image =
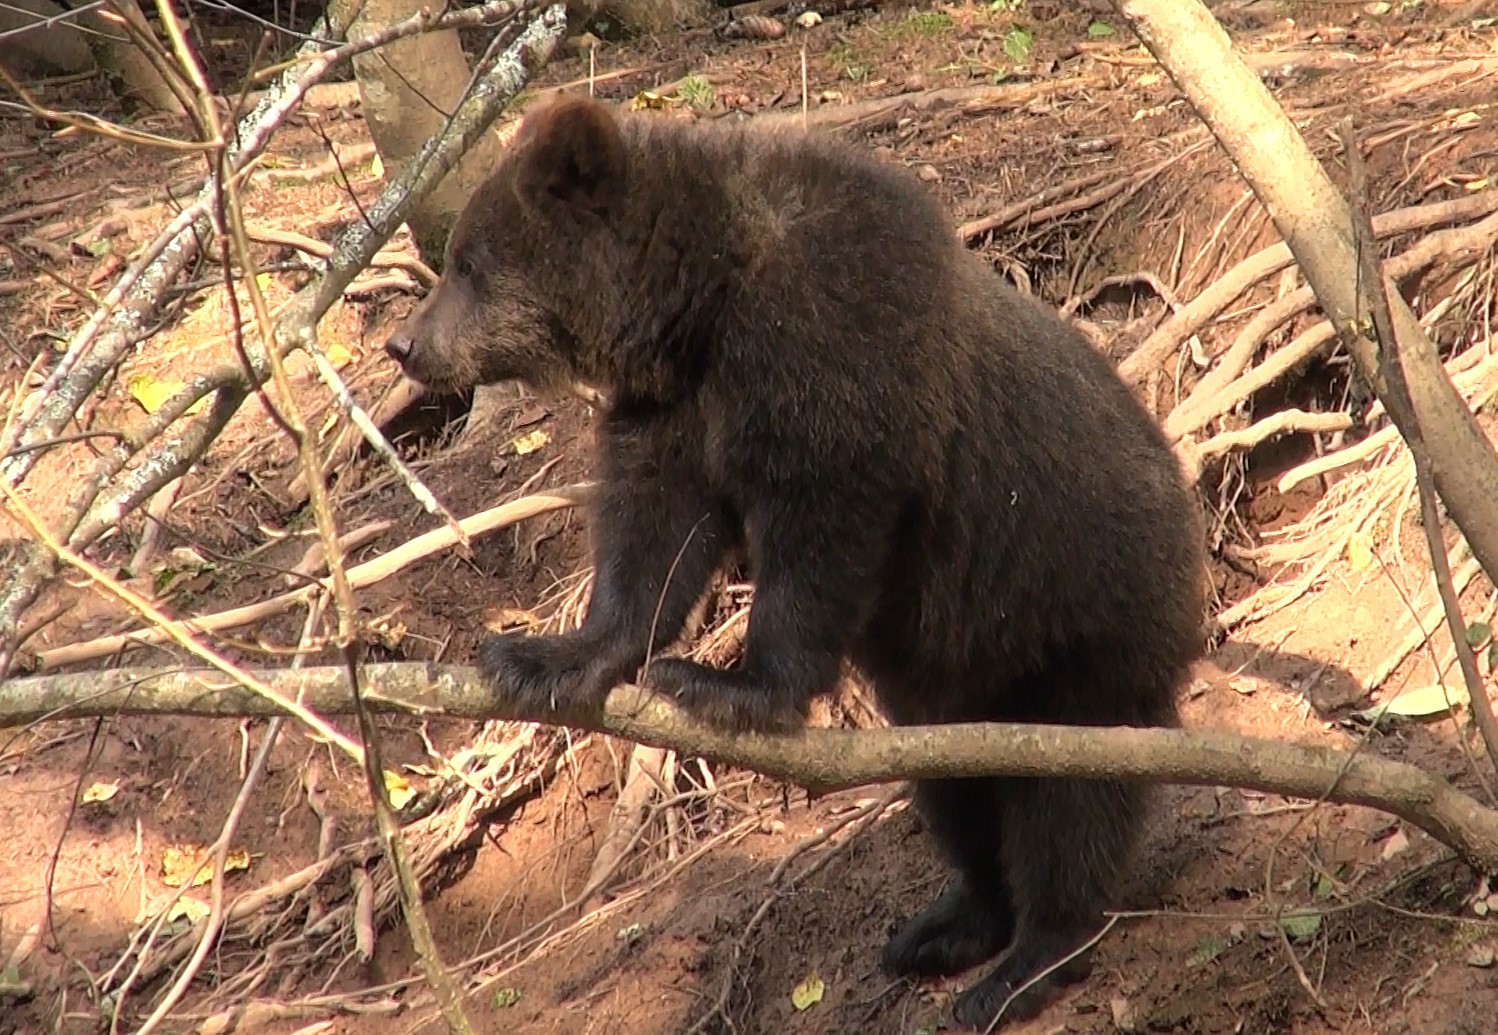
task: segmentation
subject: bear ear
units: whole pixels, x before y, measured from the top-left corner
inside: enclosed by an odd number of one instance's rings
[[[603,216],[623,193],[627,167],[625,144],[619,127],[607,105],[590,98],[574,95],[564,97],[530,113],[524,119],[514,145],[517,150],[516,188],[523,202],[541,209],[554,208],[557,204]]]

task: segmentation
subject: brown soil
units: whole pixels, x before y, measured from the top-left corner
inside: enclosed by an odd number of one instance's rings
[[[1057,305],[1113,274],[1155,271],[1184,302],[1275,233],[1176,93],[1129,41],[1087,29],[1108,5],[1034,3],[1014,16],[1003,5],[891,6],[839,15],[773,42],[726,41],[699,30],[600,49],[598,90],[617,100],[704,76],[697,118],[796,116],[804,55],[812,111],[937,87],[1074,79],[1070,85],[998,111],[905,109],[838,129],[921,174],[965,222],[1098,168],[1132,169],[1180,156],[1114,202],[975,241],[999,267]],[[1487,1033],[1498,1010],[1498,931],[1469,907],[1479,879],[1423,834],[1375,812],[1221,789],[1165,789],[1126,915],[1103,941],[1092,978],[1021,1031]],[[658,826],[605,910],[554,924],[555,936],[487,964],[489,979],[468,1003],[479,1030],[501,1032],[682,1032],[723,1003],[709,1031],[909,1033],[947,1029],[954,982],[889,982],[876,966],[887,933],[939,891],[947,875],[908,808],[822,842],[817,836],[878,787],[808,801],[804,792],[720,768],[719,791]],[[168,845],[212,843],[232,804],[264,723],[130,717],[44,724],[0,737],[0,925],[0,1033],[93,1030],[101,1008],[91,992],[169,889],[159,867]],[[1361,5],[1245,4],[1222,11],[1243,50],[1351,55],[1268,79],[1320,152],[1332,153],[1325,130],[1350,113],[1363,133],[1410,128],[1368,155],[1377,210],[1462,194],[1494,171],[1493,78],[1410,84],[1440,61],[1493,53],[1494,27],[1471,28],[1474,4],[1423,3],[1372,14]],[[88,315],[75,290],[37,273],[43,262],[74,286],[103,291],[129,249],[147,241],[200,172],[195,163],[96,139],[51,136],[43,126],[7,114],[0,136],[0,281],[25,284],[0,294],[0,389],[9,407],[32,362]],[[1364,696],[1353,678],[1377,661],[1407,610],[1389,569],[1357,575],[1338,566],[1295,606],[1237,633],[1202,665],[1184,699],[1187,724],[1347,747],[1364,735],[1331,719]],[[628,745],[595,741],[573,754],[541,793],[498,816],[429,894],[427,905],[445,960],[456,964],[509,941],[579,893],[607,828]],[[211,566],[178,578],[160,604],[176,615],[208,612],[275,595],[313,538],[309,516],[286,502],[295,455],[256,402],[249,403],[190,479],[170,518],[164,549],[191,547]],[[444,553],[359,593],[376,658],[468,660],[480,628],[502,607],[549,613],[586,563],[580,520],[563,511],[477,541],[471,559]],[[458,516],[586,476],[587,414],[581,403],[546,407],[514,390],[491,422],[465,431],[445,421],[462,408],[431,401],[404,419],[398,444],[429,487]],[[229,897],[267,885],[317,859],[319,830],[302,782],[316,768],[342,843],[371,832],[366,791],[344,757],[288,728],[250,802],[237,839],[250,864],[227,879]],[[178,1009],[173,1031],[227,1005],[214,991],[256,966],[265,980],[228,998],[299,999],[421,979],[398,915],[382,927],[372,961],[306,971],[245,941],[222,945]],[[88,419],[103,428],[136,405],[123,389],[133,376],[169,380],[231,357],[224,293],[207,265],[161,329],[126,365],[115,391]],[[1273,477],[1311,454],[1310,439],[1295,435],[1203,483],[1224,544],[1244,544],[1307,513],[1322,486],[1279,495]],[[362,455],[334,472],[340,526],[395,522],[349,560],[366,560],[437,524],[378,462]],[[343,372],[359,399],[371,402],[395,377],[378,346],[414,296],[389,288],[335,308],[320,330],[349,353]],[[271,172],[247,198],[249,221],[328,239],[355,211],[339,178],[279,182]],[[42,649],[136,626],[119,606],[68,579],[37,606],[71,605],[29,644]],[[367,138],[357,108],[325,110],[283,132],[275,167],[304,168]],[[1451,720],[1378,734],[1366,747],[1472,783]],[[388,766],[429,765],[473,740],[473,724],[382,720]],[[1165,311],[1153,292],[1109,290],[1081,310],[1127,354]],[[406,988],[325,1030],[385,1033],[441,1030],[429,1004]],[[221,641],[225,653],[256,665],[283,664],[306,616],[295,610]],[[26,484],[33,505],[53,504],[94,460],[87,443],[52,451]],[[1340,397],[1346,378],[1318,367],[1271,401],[1312,407]],[[288,249],[261,247],[273,304],[304,282]],[[109,571],[126,564],[143,529],[139,514],[90,554]],[[1267,574],[1223,561],[1216,570],[1221,605],[1243,599]],[[108,111],[95,83],[43,87],[53,107]],[[334,413],[310,369],[294,370],[313,428]],[[1465,109],[1484,114],[1427,158],[1432,125]],[[9,996],[3,960],[46,918],[15,974],[31,994]],[[367,162],[350,168],[353,197],[366,204],[381,186]],[[1278,937],[1277,910],[1310,907],[1320,920]],[[586,59],[553,64],[538,88],[585,78]],[[1385,693],[1432,678],[1420,656],[1399,668]],[[1202,332],[1209,353],[1222,350],[1246,315]],[[791,993],[814,974],[822,999],[798,1012]],[[132,989],[133,1031],[162,985]],[[83,787],[116,785],[108,801],[71,805]],[[314,1010],[261,1028],[290,1032],[325,1015]],[[1150,389],[1163,412],[1180,389],[1168,379]],[[546,444],[522,455],[515,438],[539,429]],[[1480,578],[1466,598],[1478,613],[1492,591]],[[154,649],[120,659],[129,666],[168,662]],[[1030,33],[1030,54],[1016,63],[1016,44],[1015,26]],[[798,851],[787,881],[768,881],[779,862]],[[161,571],[138,574],[137,589],[160,589]],[[1436,326],[1448,348],[1464,328]]]

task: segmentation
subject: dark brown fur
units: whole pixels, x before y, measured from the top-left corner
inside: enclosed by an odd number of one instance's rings
[[[1173,724],[1175,689],[1199,648],[1202,589],[1197,516],[1165,439],[1107,362],[1049,309],[1017,293],[952,238],[948,216],[910,176],[829,140],[614,115],[600,103],[569,97],[527,116],[509,156],[473,198],[453,234],[444,279],[388,347],[411,376],[443,390],[517,377],[544,388],[576,380],[605,390],[613,404],[597,424],[599,496],[591,511],[596,583],[583,627],[564,636],[492,636],[480,646],[480,665],[499,694],[530,709],[558,699],[596,701],[674,639],[726,552],[743,546],[757,582],[742,664],[727,672],[672,658],[652,661],[647,680],[707,720],[738,729],[788,728],[802,721],[810,698],[833,688],[847,658],[871,676],[883,706],[898,724],[990,719],[1108,725]],[[1107,780],[978,779],[922,782],[917,798],[932,831],[961,874],[954,887],[889,941],[884,962],[893,973],[950,974],[1002,953],[998,966],[957,1001],[960,1021],[985,1025],[1015,989],[1096,933],[1146,817],[1143,787]],[[1028,1017],[1088,968],[1084,956],[1020,994],[1005,1016]]]

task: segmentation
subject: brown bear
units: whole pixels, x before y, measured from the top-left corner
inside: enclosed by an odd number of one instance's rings
[[[786,729],[803,721],[810,699],[834,688],[848,660],[869,677],[891,721],[902,724],[997,720],[1103,725],[1173,725],[1175,690],[1200,649],[1204,583],[1198,510],[1162,433],[1106,360],[1050,309],[1018,293],[954,238],[949,217],[916,179],[849,146],[796,131],[704,125],[614,111],[590,98],[565,97],[527,114],[507,156],[470,200],[453,233],[442,280],[386,346],[409,376],[441,391],[517,377],[542,391],[581,381],[609,400],[595,423],[597,495],[589,508],[596,581],[584,623],[567,635],[492,635],[479,646],[479,666],[499,699],[530,715],[560,701],[593,706],[649,659],[644,680],[705,720],[738,730]],[[955,1015],[966,1025],[1029,1017],[1090,968],[1081,947],[1099,930],[1146,817],[1146,788],[1117,780],[1005,778],[921,781],[919,810],[959,873],[951,888],[889,940],[882,961],[896,975],[956,974],[1002,952],[997,967],[958,998]],[[674,641],[725,555],[742,549],[756,585],[742,661],[730,671],[652,655]]]

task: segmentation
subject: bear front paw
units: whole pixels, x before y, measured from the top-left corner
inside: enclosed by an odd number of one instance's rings
[[[529,636],[522,633],[488,634],[478,646],[478,670],[503,709],[520,717],[535,717],[554,711],[594,705],[602,696],[590,679],[590,660],[571,636]]]
[[[796,728],[803,724],[804,715],[786,694],[777,693],[743,671],[722,671],[680,658],[664,658],[651,661],[644,680],[648,687],[673,699],[684,710],[705,724],[733,731],[779,732]]]

